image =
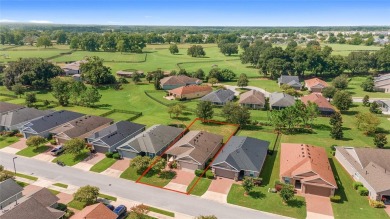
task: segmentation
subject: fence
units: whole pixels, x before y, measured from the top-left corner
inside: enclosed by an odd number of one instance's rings
[[[135,115],[129,118],[125,120],[128,121],[132,121],[142,116],[143,115],[142,112],[140,112],[132,111],[128,110],[113,109],[100,115],[98,116],[105,117],[106,117],[112,114],[117,113],[130,114]]]

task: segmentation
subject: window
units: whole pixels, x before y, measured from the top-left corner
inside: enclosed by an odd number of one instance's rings
[[[286,177],[283,177],[283,181],[287,184],[290,184],[291,183],[290,178]]]

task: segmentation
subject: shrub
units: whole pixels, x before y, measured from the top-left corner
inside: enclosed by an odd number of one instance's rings
[[[165,179],[172,179],[176,176],[176,172],[174,171],[166,170],[164,170],[160,172],[159,177]]]
[[[68,209],[65,214],[64,217],[66,219],[67,219],[73,216],[74,214],[74,212]]]
[[[363,187],[363,184],[360,182],[353,182],[353,188],[356,190],[358,190],[359,187]]]
[[[335,195],[335,196],[330,197],[330,201],[336,203],[340,203],[341,201],[341,197],[339,195]]]
[[[107,158],[112,158],[113,157],[113,153],[111,152],[106,152],[105,155]]]
[[[121,157],[119,153],[114,153],[112,156],[112,158],[119,160]]]
[[[118,80],[118,82],[124,84],[128,84],[129,83],[128,80],[123,77],[120,77]]]
[[[67,209],[67,205],[60,203],[58,203],[56,209],[62,211],[66,211]]]
[[[359,190],[357,190],[360,196],[368,196],[369,192],[368,189],[362,186],[357,189]]]
[[[207,170],[206,174],[205,174],[208,179],[214,179],[214,175],[212,171],[211,170]]]
[[[274,183],[275,188],[276,186],[277,185],[282,185],[283,183],[278,180],[275,180]]]
[[[335,151],[332,151],[331,154],[333,156],[335,156]]]
[[[332,151],[336,151],[336,148],[334,148],[338,145],[332,145],[331,148]]]
[[[56,145],[57,143],[55,139],[52,139],[49,141],[51,145]]]
[[[276,192],[277,190],[278,192],[281,191],[281,190],[283,186],[282,184],[279,184],[275,185]]]
[[[198,169],[196,170],[195,171],[195,175],[199,177],[202,175],[203,171],[204,170]]]
[[[385,208],[385,206],[383,202],[382,201],[378,201],[369,199],[369,204],[371,207],[378,208]]]

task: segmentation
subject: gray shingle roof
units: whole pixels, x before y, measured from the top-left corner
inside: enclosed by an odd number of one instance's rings
[[[270,106],[274,106],[283,107],[291,106],[295,104],[295,98],[292,96],[291,95],[279,92],[275,92],[270,94]]]
[[[30,127],[38,133],[48,130],[52,129],[65,123],[78,118],[84,115],[84,114],[79,113],[65,110],[60,110],[62,111],[57,111],[55,112],[38,119],[29,122],[33,125]]]
[[[210,93],[206,95],[199,100],[204,101],[209,101],[215,103],[225,103],[233,99],[234,97],[234,92],[228,89],[221,89]]]
[[[31,195],[30,197],[32,197],[42,204],[43,206],[48,207],[49,207],[54,204],[59,200],[59,198],[51,193],[47,188],[43,188],[39,190]]]
[[[21,192],[22,192],[23,188],[16,183],[13,179],[8,179],[0,183],[0,203],[1,203],[11,197]]]
[[[161,125],[154,125],[143,132],[139,134],[122,145],[117,149],[129,149],[129,145],[130,146],[139,152],[143,152],[156,153],[160,151],[164,147],[171,142],[183,132],[183,129],[169,126]]]
[[[108,118],[97,116],[85,115],[85,116],[77,118],[77,120],[72,120],[74,121],[69,122],[73,127],[62,132],[65,134],[69,137],[72,138],[83,136],[83,135],[88,133],[104,125],[112,122],[113,120]]]
[[[11,126],[15,125],[32,120],[42,116],[48,115],[49,114],[54,112],[49,110],[42,111],[44,110],[38,110],[34,108],[22,108],[14,111],[11,111],[1,115],[0,122],[0,126],[10,127]]]
[[[229,141],[224,147],[220,153],[214,161],[212,165],[215,165],[219,163],[225,162],[236,169],[238,171],[243,170],[261,172],[262,167],[267,155],[267,152],[270,142],[249,137],[237,136],[233,136]]]
[[[297,76],[293,76],[283,75],[279,78],[278,79],[278,83],[285,84],[289,84],[290,82],[299,83],[300,85],[299,77]]]
[[[4,102],[0,102],[0,114],[3,113],[14,110],[24,108],[24,106],[10,103]]]
[[[239,103],[242,104],[253,104],[264,105],[265,103],[265,96],[262,92],[255,90],[250,90],[240,95],[240,98]]]
[[[100,139],[108,145],[113,146],[119,142],[120,142],[129,136],[136,132],[145,127],[145,125],[130,122],[126,121],[121,121],[116,123],[115,123],[104,129],[91,135],[89,138],[92,139]]]

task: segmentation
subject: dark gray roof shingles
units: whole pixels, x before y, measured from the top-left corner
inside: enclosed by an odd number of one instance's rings
[[[84,114],[79,113],[70,111],[62,110],[61,111],[57,111],[55,112],[38,119],[29,122],[33,125],[30,127],[38,133],[48,130],[52,129],[65,123],[73,120],[83,116]]]
[[[216,91],[215,91],[208,94],[201,98],[201,101],[209,101],[215,103],[226,103],[226,102],[231,100],[234,96],[234,92],[228,89],[221,89]]]

